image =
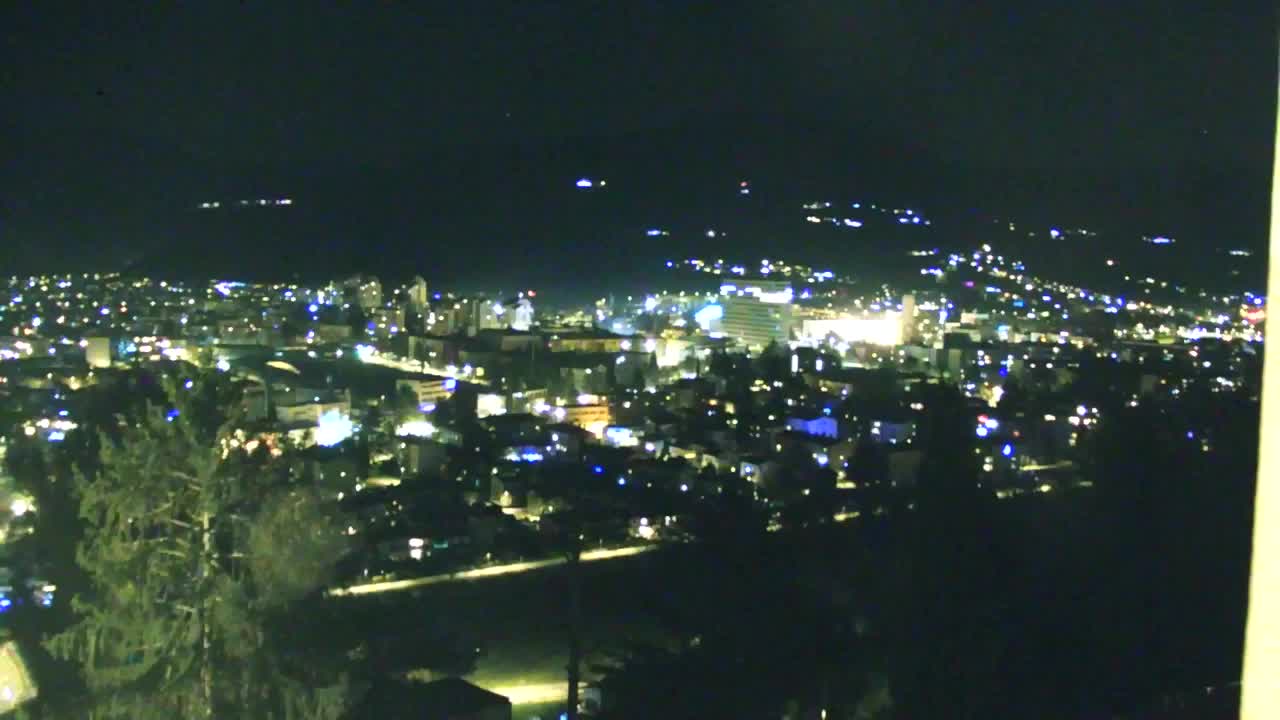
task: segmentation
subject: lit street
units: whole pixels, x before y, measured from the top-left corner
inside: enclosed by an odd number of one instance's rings
[[[567,558],[559,556],[552,558],[485,567],[456,573],[361,584],[330,590],[328,594],[335,597],[364,595],[397,592],[438,584],[476,580],[486,578],[525,573],[566,564]],[[605,549],[583,552],[581,562],[595,562],[630,557],[657,549],[660,545],[649,544],[610,549]]]

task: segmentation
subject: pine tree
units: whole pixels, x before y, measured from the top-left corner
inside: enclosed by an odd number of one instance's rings
[[[341,554],[341,536],[315,496],[292,481],[291,452],[269,448],[233,430],[234,422],[210,423],[207,400],[219,396],[212,379],[187,391],[170,386],[171,409],[152,406],[114,441],[104,438],[98,467],[80,478],[80,514],[85,530],[76,558],[91,582],[91,590],[72,600],[78,622],[48,643],[53,654],[78,665],[88,693],[76,715],[93,718],[335,718],[344,710],[345,686],[336,668],[323,667],[288,646],[289,608],[321,587],[332,564]]]

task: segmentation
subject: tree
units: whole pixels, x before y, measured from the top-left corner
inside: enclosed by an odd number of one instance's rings
[[[234,431],[232,421],[215,424],[202,417],[200,399],[218,395],[201,392],[219,381],[210,377],[188,393],[169,384],[170,409],[154,406],[126,425],[117,441],[104,437],[97,466],[79,477],[80,515],[85,527],[77,558],[92,588],[72,601],[78,622],[48,643],[54,655],[78,665],[87,689],[76,714],[93,718],[335,718],[344,710],[346,687],[339,670],[319,663],[290,645],[291,607],[321,588],[343,547],[335,520],[311,491],[296,484],[291,452],[273,450]]]
[[[930,410],[920,436],[925,453],[919,472],[915,511],[893,519],[901,536],[900,555],[894,562],[895,581],[886,588],[888,595],[882,599],[883,621],[888,640],[891,687],[900,718],[983,718],[1001,715],[995,711],[1004,696],[997,663],[1007,631],[1001,625],[1001,544],[993,531],[993,496],[978,487],[978,469],[972,441],[972,420],[960,394],[951,388],[937,390],[925,403]]]
[[[791,378],[788,353],[784,347],[775,341],[772,341],[764,348],[756,360],[757,370],[764,379],[770,382],[787,380]]]

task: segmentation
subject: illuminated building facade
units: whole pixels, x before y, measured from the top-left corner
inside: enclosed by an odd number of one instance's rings
[[[612,414],[610,406],[606,404],[597,404],[593,405],[580,405],[566,406],[557,410],[563,409],[564,413],[563,422],[578,426],[599,437],[603,437],[605,430],[612,422]]]
[[[582,333],[553,335],[548,342],[548,347],[551,352],[614,353],[624,352],[648,346],[644,339],[636,337],[599,331]]]
[[[832,335],[847,343],[869,343],[875,345],[894,346],[903,343],[906,324],[901,313],[890,312],[864,317],[847,317],[832,319],[814,319],[802,321],[801,336],[814,341],[820,341]]]
[[[793,325],[792,306],[787,302],[767,302],[757,297],[732,295],[724,298],[722,304],[724,308],[721,326],[725,336],[736,340],[751,349],[758,350],[773,342],[784,344],[790,340]]]
[[[402,379],[397,381],[397,391],[405,387],[415,393],[419,403],[432,403],[450,397],[457,389],[458,380],[451,378],[434,378],[430,379]]]

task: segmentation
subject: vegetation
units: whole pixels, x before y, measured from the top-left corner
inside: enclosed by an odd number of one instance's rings
[[[84,529],[76,559],[90,583],[73,601],[76,622],[48,642],[52,653],[77,667],[85,688],[71,705],[80,718],[336,718],[343,712],[348,687],[340,669],[303,654],[291,645],[292,610],[322,587],[335,560],[342,555],[342,536],[329,509],[299,483],[291,452],[234,431],[235,423],[212,412],[228,406],[206,403],[218,393],[213,380],[188,392],[176,384],[168,386],[168,405],[150,405],[113,437],[102,437],[100,459],[79,473],[79,515]]]

